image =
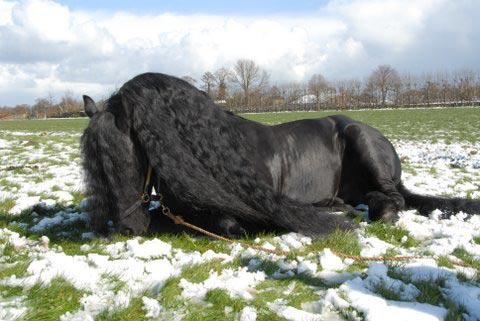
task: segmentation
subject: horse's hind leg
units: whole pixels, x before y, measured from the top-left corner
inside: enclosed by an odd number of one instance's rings
[[[401,170],[399,158],[390,142],[378,131],[371,127],[360,123],[353,123],[345,127],[344,132],[346,140],[346,147],[355,159],[349,161],[349,166],[354,166],[355,171],[363,171],[356,177],[365,177],[366,181],[363,190],[363,200],[369,207],[369,218],[372,220],[395,221],[398,217],[397,213],[404,207],[405,203],[403,196],[399,192],[396,186],[399,186],[400,180]]]

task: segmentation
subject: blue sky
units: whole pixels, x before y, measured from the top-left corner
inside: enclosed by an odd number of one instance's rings
[[[98,1],[90,0],[64,0],[59,2],[76,9],[111,11],[120,10],[138,13],[153,13],[170,12],[184,14],[198,13],[211,14],[244,14],[253,15],[276,14],[293,14],[310,13],[317,10],[327,2],[323,0],[247,0],[240,1],[216,0],[185,0],[137,1],[127,0],[123,1],[105,0]]]
[[[21,0],[0,0],[0,106],[34,102],[36,98],[51,95],[58,98],[68,91],[77,96],[88,94],[96,98],[105,97],[133,76],[146,71],[161,72],[178,76],[190,76],[199,80],[204,72],[217,70],[222,67],[231,68],[238,59],[252,59],[270,74],[270,83],[280,85],[290,82],[307,82],[312,75],[319,73],[331,81],[365,78],[380,64],[389,64],[401,73],[421,74],[466,69],[480,70],[480,22],[478,18],[479,0],[296,0],[273,1],[269,0],[220,1],[216,0],[137,1]]]

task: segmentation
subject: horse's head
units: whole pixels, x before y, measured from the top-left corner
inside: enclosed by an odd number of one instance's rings
[[[112,221],[117,231],[127,234],[142,234],[147,230],[150,220],[146,206],[139,204],[132,209],[132,205],[138,201],[142,194],[145,174],[147,170],[147,160],[130,125],[131,121],[126,115],[121,101],[121,97],[117,94],[112,96],[105,104],[105,108],[99,108],[89,96],[83,96],[86,115],[90,116],[90,122],[83,134],[81,141],[83,157],[83,167],[85,172],[86,194],[88,198],[88,209],[94,229],[102,233],[108,232],[108,221]]]

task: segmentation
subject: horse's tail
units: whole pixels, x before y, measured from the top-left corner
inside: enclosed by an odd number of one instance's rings
[[[472,200],[464,198],[450,198],[415,194],[410,191],[401,183],[398,189],[404,198],[405,200],[405,206],[408,208],[414,208],[418,210],[421,215],[428,215],[432,210],[439,209],[446,215],[450,215],[461,211],[468,214],[480,214],[480,200]]]

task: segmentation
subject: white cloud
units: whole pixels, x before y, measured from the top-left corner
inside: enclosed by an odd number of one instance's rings
[[[378,64],[389,63],[401,70],[417,71],[417,66],[433,70],[447,68],[434,62],[454,61],[461,67],[462,59],[472,67],[478,68],[478,61],[472,58],[479,50],[479,28],[474,16],[475,0],[459,0],[453,4],[444,0],[411,1],[407,0],[371,0],[331,1],[324,7],[308,15],[290,17],[280,16],[254,17],[232,16],[160,14],[140,15],[124,12],[101,13],[72,10],[65,6],[49,0],[37,0],[14,2],[0,0],[0,105],[27,102],[32,102],[34,98],[69,90],[77,94],[86,93],[98,96],[106,96],[125,81],[141,72],[156,71],[179,75],[187,74],[199,78],[204,71],[232,65],[238,58],[252,58],[272,73],[272,81],[304,80],[314,73],[320,72],[331,78],[341,78],[365,75]],[[445,43],[453,45],[457,49],[441,50]],[[462,27],[467,22],[470,29]]]
[[[441,6],[446,0],[425,0],[421,1],[415,0],[356,0],[354,1],[334,1],[329,4],[328,8],[331,13],[336,16],[341,15],[342,19],[347,22],[352,35],[359,37],[364,41],[381,46],[387,46],[391,49],[399,51],[405,49],[415,40],[415,36],[420,29],[424,27],[424,21],[433,8]]]

